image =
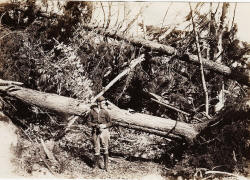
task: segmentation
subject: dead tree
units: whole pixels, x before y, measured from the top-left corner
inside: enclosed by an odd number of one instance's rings
[[[174,120],[170,119],[153,116],[139,113],[131,113],[126,110],[123,110],[109,103],[107,110],[109,112],[112,119],[113,123],[118,125],[130,127],[131,126],[132,128],[147,132],[151,132],[160,136],[169,136],[174,135],[171,137],[183,137],[189,141],[193,141],[195,137],[199,134],[199,129],[197,125],[188,124],[183,122],[178,122]],[[6,86],[0,86],[0,91],[10,96],[15,97],[29,104],[56,111],[74,115],[81,116],[88,113],[90,109],[90,104],[83,102],[79,100],[50,93],[46,93],[14,85],[8,85]]]
[[[162,52],[168,55],[175,56],[177,60],[178,59],[182,61],[186,61],[196,65],[200,66],[200,62],[197,56],[189,53],[182,55],[180,55],[176,49],[171,46],[160,44],[159,43],[143,39],[134,37],[125,36],[121,33],[120,33],[115,30],[106,30],[102,28],[97,27],[88,25],[83,25],[83,29],[84,28],[88,30],[93,30],[97,33],[107,37],[114,38],[117,40],[124,40],[136,46],[142,46],[148,48],[155,51]],[[205,69],[209,69],[227,77],[228,78],[238,81],[241,84],[245,85],[250,86],[250,83],[248,74],[246,73],[239,72],[235,70],[230,69],[228,66],[208,60],[204,58],[201,58],[203,65]]]

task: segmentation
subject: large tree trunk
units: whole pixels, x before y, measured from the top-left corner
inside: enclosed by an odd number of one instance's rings
[[[180,122],[176,122],[175,120],[157,117],[149,115],[137,113],[132,114],[125,110],[123,110],[111,104],[107,108],[114,124],[127,125],[137,126],[137,130],[141,128],[142,131],[150,132],[150,128],[154,134],[157,134],[161,136],[166,136],[171,133],[180,137],[184,137],[188,140],[192,141],[196,137],[199,132],[194,126],[186,123]],[[30,104],[56,111],[76,115],[82,115],[88,113],[90,105],[79,100],[54,94],[41,92],[34,90],[17,86],[0,86],[0,91],[4,92],[11,96],[15,97]]]
[[[199,66],[200,62],[197,56],[192,54],[179,55],[177,50],[175,48],[155,42],[139,38],[133,37],[124,36],[123,34],[118,32],[114,30],[106,30],[102,28],[92,26],[88,25],[83,25],[83,28],[90,30],[95,30],[95,32],[104,36],[105,36],[119,40],[124,40],[136,46],[143,46],[147,48],[149,48],[156,51],[162,52],[168,55],[176,55],[176,56],[179,60],[186,61]],[[247,73],[238,72],[231,69],[229,67],[222,64],[207,60],[208,59],[202,58],[201,59],[203,63],[204,67],[204,68],[212,70],[229,78],[237,81],[241,84],[245,85],[250,86],[250,81]]]
[[[134,125],[142,128],[137,128],[143,131],[146,129],[144,128],[150,128],[156,135],[155,130],[156,130],[160,136],[165,136],[170,135],[171,137],[170,133],[181,137],[185,137],[187,139],[191,141],[197,136],[199,132],[197,131],[195,127],[189,124],[181,122],[176,122],[175,120],[164,118],[154,116],[145,114],[137,113],[131,113],[125,110],[119,109],[114,109],[110,108],[112,109],[107,109],[113,121],[113,123],[123,126],[123,124],[127,124],[129,128],[130,124],[131,125],[132,129]],[[150,131],[145,131],[148,132]]]
[[[0,91],[2,91],[6,93],[11,96],[15,97],[29,104],[35,105],[44,108],[59,112],[62,112],[67,114],[82,115],[90,110],[90,106],[91,105],[83,103],[82,101],[67,97],[63,96],[60,96],[56,94],[40,92],[40,91],[30,89],[21,87],[19,86],[0,86]]]

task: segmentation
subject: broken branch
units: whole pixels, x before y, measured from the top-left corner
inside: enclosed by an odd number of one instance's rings
[[[128,68],[127,68],[115,78],[104,88],[103,89],[101,92],[92,99],[92,103],[96,101],[96,99],[103,95],[104,93],[118,81],[123,77],[128,74],[131,70],[135,68],[135,66],[145,60],[144,57],[144,55],[142,55],[136,59],[132,60]]]

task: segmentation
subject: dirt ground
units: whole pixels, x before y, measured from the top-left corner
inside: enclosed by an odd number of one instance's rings
[[[7,122],[1,121],[0,122],[0,140],[1,144],[0,151],[0,179],[2,176],[7,177],[13,177],[14,174],[12,172],[14,169],[13,165],[11,163],[11,159],[15,158],[14,157],[12,152],[11,154],[11,147],[16,145],[17,141],[17,136],[15,133],[16,127],[12,124]]]
[[[33,169],[31,173],[25,172],[17,167],[15,167],[15,163],[11,163],[16,158],[11,150],[13,146],[15,146],[17,142],[17,136],[15,132],[16,128],[13,124],[5,122],[0,122],[0,135],[1,141],[0,156],[0,178],[86,178],[97,179],[110,178],[115,179],[119,178],[126,179],[136,178],[141,179],[163,179],[164,174],[165,170],[163,165],[151,162],[131,161],[125,159],[120,157],[111,157],[109,164],[110,164],[109,173],[101,169],[93,170],[91,166],[79,158],[70,162],[74,163],[74,168],[72,171],[66,170],[61,174],[51,173],[48,169],[37,164],[33,165]]]
[[[30,159],[32,169],[30,172],[26,169],[21,166],[26,163],[23,162],[25,156],[23,156],[20,158],[15,156],[12,150],[18,142],[18,137],[16,133],[17,130],[15,126],[11,123],[0,121],[0,140],[1,144],[0,153],[0,178],[47,178],[67,178],[96,179],[161,179],[176,179],[179,177],[170,177],[166,175],[171,171],[172,172],[174,170],[169,169],[164,165],[150,161],[134,160],[124,158],[126,157],[116,156],[111,156],[109,163],[109,172],[99,169],[93,170],[90,160],[94,158],[90,153],[85,155],[89,157],[78,156],[80,157],[73,157],[63,151],[58,154],[59,158],[64,162],[59,162],[65,165],[63,173],[57,173],[45,166],[43,160],[38,158]],[[30,145],[22,140],[22,143],[26,145],[28,150],[27,149],[26,153],[32,152],[32,146],[34,149],[36,148],[34,144]],[[248,162],[248,167],[250,167],[250,162]],[[24,150],[22,154],[26,155]],[[101,159],[102,164],[104,159]]]
[[[31,174],[24,172],[18,172],[18,174],[14,174],[13,173],[14,177],[40,178],[72,178],[95,179],[151,179],[167,179],[164,177],[164,173],[167,170],[161,165],[156,163],[150,162],[133,162],[120,158],[113,158],[113,156],[110,160],[110,167],[108,172],[101,169],[94,170],[88,165],[79,160],[74,161],[77,166],[74,170],[74,172],[66,171],[61,174],[52,174],[49,170],[45,168],[37,167],[37,169],[34,168]]]
[[[163,177],[164,173],[164,169],[161,165],[151,162],[133,162],[129,161],[119,158],[112,158],[112,160],[110,160],[110,165],[109,172],[107,172],[101,169],[94,170],[90,167],[86,165],[83,167],[82,172],[81,174],[76,174],[72,175],[69,171],[67,177],[68,175],[73,176],[70,178],[96,178],[100,179],[113,178],[118,179],[116,178],[129,179],[135,178],[142,179],[164,179]]]

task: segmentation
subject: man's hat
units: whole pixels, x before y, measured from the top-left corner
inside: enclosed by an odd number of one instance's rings
[[[105,98],[102,96],[101,96],[97,98],[96,101],[96,102],[100,102],[105,101]]]

